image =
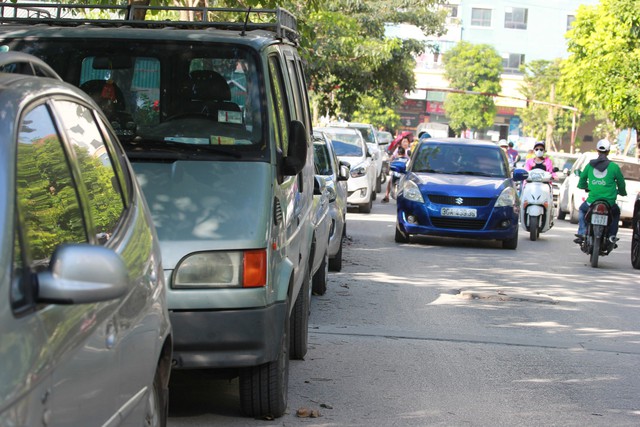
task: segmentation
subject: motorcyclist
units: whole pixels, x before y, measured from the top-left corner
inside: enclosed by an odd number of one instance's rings
[[[545,143],[540,141],[535,143],[533,149],[535,156],[528,159],[525,163],[524,168],[527,170],[531,170],[535,168],[541,169],[549,172],[554,180],[557,179],[557,175],[553,169],[553,164],[550,158],[545,155]]]
[[[585,202],[583,202],[579,209],[579,226],[574,242],[581,245],[584,240],[586,232],[585,216],[589,206],[595,201],[599,199],[603,199],[607,201],[611,207],[612,222],[609,228],[609,241],[615,245],[617,238],[618,225],[620,216],[620,210],[616,203],[617,195],[626,196],[626,185],[624,177],[618,165],[608,159],[610,148],[609,140],[602,139],[595,145],[598,152],[598,157],[590,161],[581,173],[577,188],[588,190],[588,196]]]

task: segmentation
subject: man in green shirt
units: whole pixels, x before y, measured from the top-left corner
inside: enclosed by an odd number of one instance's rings
[[[585,216],[589,206],[596,200],[603,199],[607,201],[611,207],[612,222],[609,228],[609,241],[614,244],[618,240],[616,236],[618,230],[618,226],[620,215],[620,210],[616,203],[616,199],[618,195],[627,196],[625,181],[619,166],[607,158],[610,151],[610,144],[608,140],[604,139],[597,142],[596,148],[598,152],[598,157],[590,161],[589,163],[581,173],[577,188],[588,190],[588,196],[585,202],[579,207],[579,227],[574,242],[580,244],[584,241],[586,231]]]

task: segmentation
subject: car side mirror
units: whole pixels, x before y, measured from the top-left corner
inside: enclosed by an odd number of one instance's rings
[[[126,294],[129,282],[127,269],[122,259],[111,249],[101,246],[85,244],[66,244],[58,247],[53,254],[49,265],[49,269],[38,274],[38,302],[61,304],[80,304],[93,303],[120,298]]]
[[[321,177],[322,176],[315,175],[314,178],[314,190],[313,194],[316,195],[322,195],[327,187],[326,183],[325,178]]]
[[[553,169],[552,169],[554,173],[559,172],[560,169],[557,167],[553,167]]]
[[[406,173],[406,162],[402,161],[392,161],[390,164],[390,168],[392,171],[404,174]]]
[[[523,181],[527,179],[529,175],[529,173],[526,169],[518,168],[513,170],[512,175],[512,179],[517,182]]]
[[[339,161],[339,166],[338,181],[346,181],[349,179],[350,171],[350,165],[349,163],[344,161]]]
[[[308,146],[308,135],[305,127],[303,123],[296,120],[292,120],[289,125],[289,140],[287,156],[283,160],[282,173],[287,176],[295,176],[302,170],[306,162]]]

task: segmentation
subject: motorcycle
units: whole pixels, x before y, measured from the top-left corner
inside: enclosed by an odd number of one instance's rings
[[[609,229],[612,219],[611,211],[612,207],[605,200],[595,200],[589,207],[585,216],[586,230],[585,238],[580,247],[584,253],[590,255],[590,263],[593,268],[598,268],[598,256],[604,256],[609,254],[617,245],[608,239]]]
[[[537,240],[540,234],[547,231],[553,227],[555,214],[554,211],[553,194],[551,184],[552,176],[549,172],[539,169],[530,170],[525,184],[522,189],[521,196],[520,223],[523,228],[529,232],[531,241]]]

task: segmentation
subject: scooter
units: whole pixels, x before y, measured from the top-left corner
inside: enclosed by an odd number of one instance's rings
[[[585,216],[586,230],[585,238],[581,245],[581,250],[590,256],[590,263],[593,268],[598,268],[598,256],[604,256],[609,254],[617,246],[615,242],[611,242],[608,237],[609,229],[612,219],[612,207],[605,200],[595,200],[589,207]]]
[[[520,222],[523,228],[529,232],[531,241],[537,240],[540,234],[547,231],[553,227],[555,214],[554,210],[553,195],[551,184],[552,176],[549,172],[539,169],[530,170],[521,194]]]

